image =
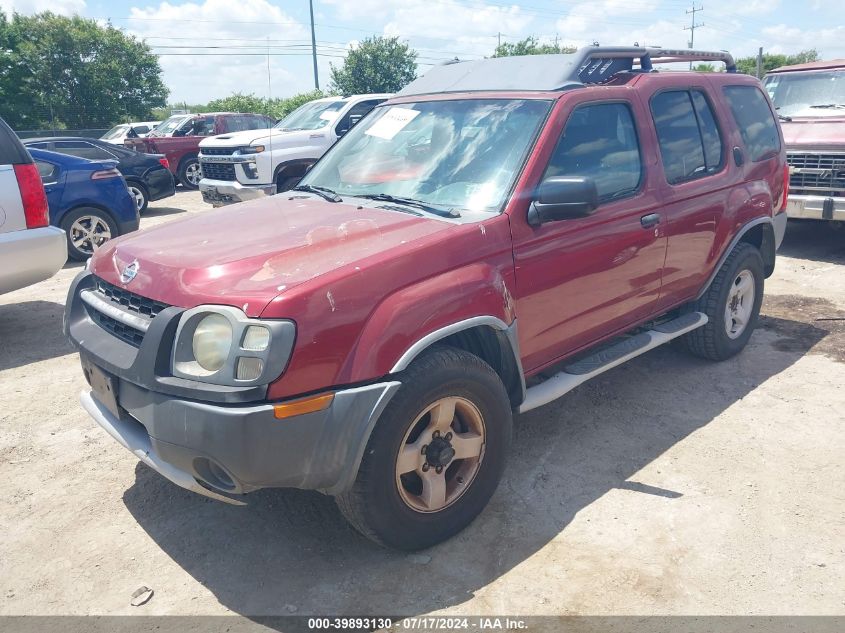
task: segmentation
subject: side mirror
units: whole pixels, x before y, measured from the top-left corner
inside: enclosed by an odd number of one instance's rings
[[[537,226],[546,222],[585,217],[595,212],[599,205],[599,198],[597,188],[594,180],[587,177],[552,177],[543,181],[538,187],[528,212],[528,223],[532,226]]]

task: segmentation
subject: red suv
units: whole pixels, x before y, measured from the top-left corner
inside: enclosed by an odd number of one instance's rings
[[[265,486],[316,489],[334,496],[346,517],[365,535],[392,548],[427,547],[460,531],[482,511],[500,481],[509,447],[513,414],[541,406],[602,372],[677,337],[696,355],[722,361],[743,350],[756,325],[766,277],[773,273],[776,249],[785,231],[786,165],[783,143],[773,107],[756,78],[736,74],[728,54],[594,46],[573,54],[489,59],[438,66],[368,115],[324,155],[296,189],[114,240],[103,246],[71,285],[65,331],[78,349],[90,387],[81,395],[84,407],[113,437],[169,480],[199,493],[228,501]],[[729,73],[655,73],[654,61],[724,60]]]

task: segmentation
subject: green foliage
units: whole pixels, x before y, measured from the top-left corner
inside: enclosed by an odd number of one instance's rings
[[[523,40],[513,43],[506,42],[497,46],[492,57],[498,57],[528,55],[573,53],[578,49],[573,46],[563,46],[556,42],[549,44],[541,44],[537,38],[533,36],[529,36]]]
[[[109,25],[102,26],[93,20],[79,17],[65,17],[46,12],[30,16],[15,14],[10,19],[0,10],[0,115],[15,129],[58,128],[107,128],[119,121],[148,119],[153,107],[165,105],[168,92],[161,79],[161,70],[157,59],[146,44]]]
[[[814,49],[809,49],[792,55],[774,54],[764,54],[762,66],[763,74],[771,70],[784,66],[806,63],[819,60],[818,52]],[[736,59],[737,70],[738,72],[752,75],[756,75],[757,69],[757,56]]]
[[[269,99],[252,94],[234,93],[227,97],[212,100],[206,104],[175,103],[162,108],[156,108],[153,112],[157,119],[163,119],[170,116],[172,110],[186,110],[193,113],[210,112],[235,112],[265,114],[279,120],[305,103],[330,95],[324,92],[315,90],[294,95],[288,98],[279,98]]]
[[[398,37],[369,37],[360,42],[359,46],[349,52],[342,65],[338,67],[331,63],[331,88],[341,94],[388,93],[397,92],[416,78],[416,63],[417,53],[406,44],[399,42]]]
[[[715,68],[714,64],[706,63],[701,63],[693,66],[693,71],[698,72],[705,72],[709,73],[711,72],[715,72]]]

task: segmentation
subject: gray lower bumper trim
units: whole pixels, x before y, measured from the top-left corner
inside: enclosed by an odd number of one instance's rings
[[[222,495],[208,489],[203,486],[187,473],[174,467],[167,463],[162,461],[152,452],[150,438],[141,425],[135,421],[118,419],[109,411],[97,402],[90,392],[84,390],[79,397],[84,408],[95,421],[118,442],[151,468],[172,482],[179,486],[208,497],[236,505],[246,505],[242,502]]]

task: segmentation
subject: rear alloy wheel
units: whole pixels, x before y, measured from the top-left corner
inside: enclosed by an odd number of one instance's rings
[[[756,326],[763,297],[764,281],[763,261],[758,249],[749,243],[740,243],[732,251],[705,292],[695,303],[693,308],[708,315],[708,323],[683,336],[680,340],[692,354],[712,360],[725,360],[740,352],[746,345]]]
[[[144,186],[133,182],[130,182],[126,184],[130,193],[135,201],[136,207],[139,213],[145,210],[149,203],[147,191]]]
[[[200,164],[197,159],[194,157],[185,160],[180,167],[179,172],[179,179],[182,185],[189,189],[197,189],[202,178],[202,173]]]
[[[447,347],[431,349],[412,363],[400,376],[402,385],[381,415],[369,439],[356,480],[350,489],[336,498],[343,515],[364,535],[382,545],[405,550],[421,549],[445,540],[462,530],[483,510],[496,488],[503,472],[511,437],[512,417],[511,405],[505,388],[496,372],[480,358],[463,350]]]
[[[95,250],[113,237],[117,236],[117,228],[112,219],[103,211],[93,208],[83,208],[70,212],[61,223],[67,235],[68,247],[68,253],[71,258],[77,260],[84,260],[92,256]]]

